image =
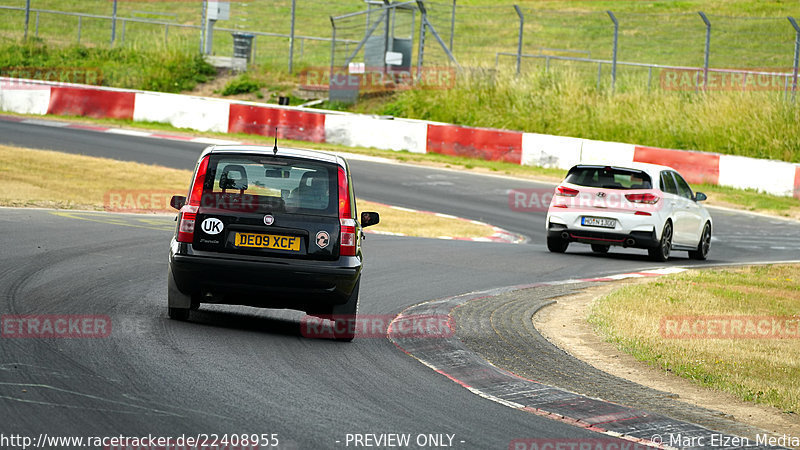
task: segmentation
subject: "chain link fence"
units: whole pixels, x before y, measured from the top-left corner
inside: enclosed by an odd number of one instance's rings
[[[737,17],[707,13],[707,24],[699,13],[640,13],[623,9],[612,13],[618,24],[615,47],[615,26],[610,12],[581,9],[545,10],[528,4],[516,9],[513,4],[464,4],[456,0],[395,1],[331,0],[252,0],[230,2],[230,19],[216,22],[212,53],[229,57],[233,51],[232,32],[254,33],[253,61],[261,65],[298,71],[306,67],[325,67],[360,61],[367,66],[386,57],[385,51],[410,55],[402,60],[403,67],[446,66],[478,67],[491,70],[524,72],[567,69],[599,87],[641,87],[670,89],[669,80],[691,78],[689,86],[678,86],[679,91],[707,87],[713,74],[751,73],[750,83],[761,73],[772,75],[771,86],[785,94],[795,86],[796,56],[799,32],[781,13],[771,17]],[[123,45],[151,49],[202,50],[204,1],[90,0],[0,0],[0,39],[9,43],[25,36],[54,44]],[[401,5],[388,21],[378,25],[359,51],[354,51],[374,26],[386,4]],[[383,38],[385,52],[379,56],[375,52]],[[422,26],[422,7],[429,26]],[[31,5],[26,26],[26,3]],[[747,78],[736,78],[746,88]]]

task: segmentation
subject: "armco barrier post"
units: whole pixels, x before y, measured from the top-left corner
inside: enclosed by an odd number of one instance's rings
[[[607,13],[611,19],[614,25],[613,53],[612,58],[612,93],[615,91],[616,73],[617,57],[618,41],[619,23],[612,11],[608,10]]]
[[[704,83],[703,81],[704,91],[707,86],[708,75],[709,65],[710,47],[711,29],[711,24],[707,17],[705,13],[701,11],[698,13],[704,22],[706,29],[705,45],[704,54]]]
[[[790,16],[788,19],[794,28],[796,32],[796,36],[794,53],[792,90],[792,100],[794,103],[796,94],[798,79],[798,64],[800,61],[800,27],[794,18]]]
[[[513,6],[519,18],[518,46],[517,52],[516,71],[517,74],[520,74],[521,67],[522,51],[523,40],[524,26],[524,16],[519,6],[515,4]]]

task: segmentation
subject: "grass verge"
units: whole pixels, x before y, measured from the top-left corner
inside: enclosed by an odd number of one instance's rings
[[[103,210],[110,207],[121,212],[166,212],[170,195],[185,195],[191,176],[191,171],[173,169],[151,165],[49,151],[19,148],[0,145],[0,176],[4,181],[4,188],[0,194],[0,206],[29,207],[41,207],[65,209]],[[439,217],[429,214],[407,211],[358,199],[359,211],[378,211],[382,218],[381,223],[370,230],[424,237],[447,236],[473,238],[490,236],[493,232],[491,227],[462,220]],[[144,197],[128,197],[128,194],[144,194]],[[114,200],[113,193],[119,194],[122,200]],[[134,199],[132,203],[125,203],[126,198]]]
[[[800,162],[800,107],[782,97],[783,91],[712,91],[704,93],[652,90],[636,87],[611,93],[586,83],[573,71],[565,69],[548,73],[537,71],[517,76],[505,73],[476,72],[461,74],[452,88],[407,90],[396,94],[382,104],[367,103],[359,112],[384,114],[472,126],[489,127],[668,148],[705,151],[794,162]]]
[[[604,338],[637,359],[707,387],[728,392],[744,400],[771,405],[787,413],[800,414],[800,346],[798,342],[798,327],[800,320],[800,265],[770,265],[731,269],[693,271],[661,278],[655,281],[621,288],[595,302],[590,310],[589,321]],[[794,335],[785,334],[783,338],[672,338],[662,330],[662,320],[677,316],[693,319],[699,316],[779,316],[794,324]]]

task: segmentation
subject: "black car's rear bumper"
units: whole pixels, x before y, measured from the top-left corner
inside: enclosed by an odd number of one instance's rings
[[[653,248],[658,247],[659,243],[654,232],[636,231],[628,233],[619,233],[589,230],[581,230],[553,227],[548,230],[548,238],[559,238],[567,241],[588,244],[594,244],[641,248]]]
[[[356,285],[362,268],[360,257],[342,257],[334,261],[319,261],[279,258],[249,258],[231,254],[204,252],[192,252],[190,246],[179,244],[178,251],[170,250],[170,269],[178,290],[203,303],[237,304],[260,307],[296,309],[306,311],[324,311],[327,306],[345,303]]]

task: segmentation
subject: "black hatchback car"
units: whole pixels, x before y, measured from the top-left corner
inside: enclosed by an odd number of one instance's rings
[[[336,155],[308,150],[251,146],[211,146],[203,151],[196,166],[188,197],[173,196],[171,205],[179,210],[177,229],[170,246],[168,280],[168,312],[171,319],[188,320],[190,309],[198,309],[201,303],[235,304],[258,307],[296,309],[315,316],[355,319],[358,310],[359,290],[362,265],[362,228],[379,223],[379,214],[365,211],[358,219],[352,180],[346,160]],[[353,326],[335,326],[337,340],[353,340]]]

